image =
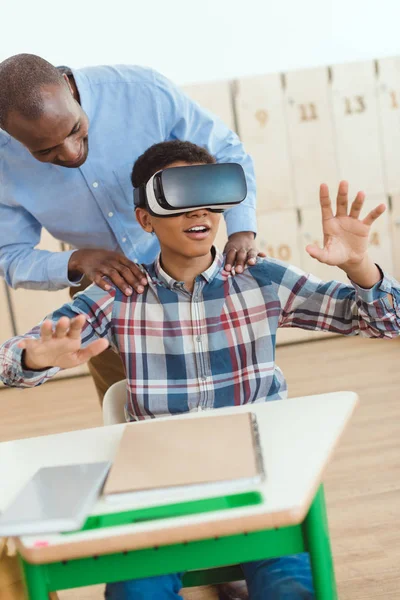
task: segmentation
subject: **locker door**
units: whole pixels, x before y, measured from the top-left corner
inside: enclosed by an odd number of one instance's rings
[[[391,235],[393,255],[393,275],[396,279],[400,281],[400,195],[392,197],[392,210],[390,216]]]
[[[369,247],[369,253],[372,259],[384,270],[391,274],[393,273],[393,252],[391,234],[391,221],[388,207],[386,212],[375,222],[371,229],[371,233]],[[382,203],[388,205],[386,196],[372,196],[366,198],[362,217],[366,216],[370,210]]]
[[[204,108],[210,111],[222,119],[223,122],[231,129],[235,132],[235,124],[232,105],[231,84],[228,80],[219,82],[205,83],[187,86],[182,88],[185,93]]]
[[[64,304],[70,301],[69,292],[68,288],[53,292],[47,291],[20,289],[15,290],[9,289],[14,313],[17,335],[24,334],[37,324],[47,315]],[[61,246],[60,242],[52,237],[47,231],[43,229],[40,243],[37,248],[55,251],[61,251]],[[70,369],[66,371],[62,371],[59,376],[68,376],[86,373],[88,368],[84,365],[75,369]]]
[[[302,206],[314,205],[318,197],[318,191],[320,183],[337,186],[338,174],[336,159],[332,109],[328,78],[329,74],[327,67],[314,69],[291,72],[286,75],[285,103],[288,122],[290,149],[292,159],[297,205]]]
[[[333,67],[332,93],[333,109],[337,142],[337,151],[340,179],[349,179],[351,195],[355,195],[358,190],[362,190],[369,194],[378,195],[384,193],[384,187],[381,142],[379,131],[377,97],[377,82],[373,61],[360,63],[339,65]]]
[[[11,318],[6,291],[6,285],[4,280],[0,278],[0,344],[13,336],[13,330]]]
[[[254,159],[257,185],[257,205],[259,213],[271,210],[287,208],[294,206],[293,186],[287,140],[287,128],[284,115],[283,94],[280,74],[239,79],[235,84],[235,102],[239,133],[247,151]]]
[[[276,211],[258,216],[258,242],[259,248],[270,256],[284,261],[297,266],[301,266],[302,257],[299,251],[298,236],[298,225],[297,212],[294,208],[289,210]],[[278,330],[277,335],[277,344],[284,344],[307,340],[310,338],[310,332],[295,328],[283,328]]]
[[[379,101],[379,113],[383,143],[384,169],[385,174],[386,192],[389,194],[399,194],[400,188],[399,152],[400,144],[400,58],[386,58],[379,61],[378,97]]]

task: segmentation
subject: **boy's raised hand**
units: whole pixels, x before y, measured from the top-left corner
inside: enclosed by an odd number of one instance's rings
[[[24,362],[26,367],[33,370],[39,370],[51,367],[58,367],[65,369],[78,366],[86,362],[91,358],[103,352],[109,345],[107,339],[99,339],[93,342],[83,349],[81,349],[81,333],[85,323],[86,319],[85,315],[80,315],[72,319],[65,317],[60,318],[55,327],[53,332],[53,323],[49,320],[44,321],[41,326],[39,339],[27,338],[19,342],[18,346],[25,350]]]
[[[382,215],[386,208],[384,204],[380,204],[363,219],[359,219],[365,197],[363,191],[358,193],[349,210],[348,209],[348,184],[345,180],[339,184],[337,199],[336,216],[333,212],[327,184],[320,185],[320,200],[324,241],[322,250],[315,244],[307,245],[306,250],[310,256],[327,265],[338,266],[347,271],[349,267],[352,270],[363,262],[367,254],[370,228],[374,221]]]

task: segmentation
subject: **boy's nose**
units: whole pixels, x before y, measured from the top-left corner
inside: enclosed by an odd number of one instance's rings
[[[186,215],[188,218],[197,217],[201,215],[205,215],[210,211],[206,208],[196,208],[198,209],[194,209],[186,214]]]

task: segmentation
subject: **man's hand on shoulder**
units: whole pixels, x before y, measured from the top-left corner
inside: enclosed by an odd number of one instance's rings
[[[231,271],[233,267],[236,273],[242,273],[246,264],[255,265],[257,256],[264,257],[267,255],[263,252],[259,252],[255,240],[255,236],[253,232],[238,232],[230,236],[224,250],[226,255],[225,268],[226,271]]]
[[[139,293],[144,292],[144,286],[147,285],[147,280],[140,269],[137,264],[130,260],[122,254],[114,251],[99,249],[82,249],[74,251],[70,258],[68,266],[68,273],[70,280],[76,279],[78,274],[84,274],[93,282],[106,291],[109,291],[110,285],[102,278],[107,277],[126,295],[130,296],[134,289]]]

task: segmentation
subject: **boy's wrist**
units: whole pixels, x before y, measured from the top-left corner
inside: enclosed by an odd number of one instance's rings
[[[366,289],[371,288],[381,281],[382,278],[381,271],[368,255],[365,255],[363,259],[358,263],[344,264],[339,267],[346,273],[350,280],[359,286]]]

